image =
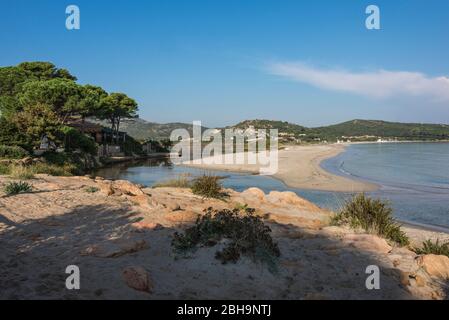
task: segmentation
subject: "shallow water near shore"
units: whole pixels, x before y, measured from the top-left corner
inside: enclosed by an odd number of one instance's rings
[[[367,194],[390,201],[394,209],[395,217],[402,221],[418,224],[440,226],[449,228],[449,143],[390,143],[388,144],[359,144],[349,146],[345,152],[333,158],[323,161],[322,167],[332,173],[378,184],[381,189]],[[144,161],[122,164],[98,170],[95,174],[110,179],[123,179],[148,186],[154,185],[155,183],[175,178],[182,174],[188,174],[195,176],[203,174],[205,170],[172,165],[168,159],[149,159]],[[223,181],[224,186],[239,191],[252,187],[258,187],[267,193],[273,190],[282,191],[292,191],[325,209],[337,210],[351,194],[345,193],[304,190],[287,187],[283,182],[270,177],[219,171],[214,171],[213,174],[225,177]]]
[[[190,167],[178,166],[173,165],[168,159],[148,159],[146,160],[120,164],[100,169],[94,174],[112,180],[122,179],[151,187],[157,183],[177,178],[182,174],[187,174],[193,177],[211,173],[224,178],[222,181],[224,187],[233,189],[240,192],[252,187],[256,187],[261,189],[267,193],[274,190],[279,191],[292,191],[320,206],[321,207],[333,210],[339,208],[344,202],[344,198],[349,195],[341,193],[335,193],[322,191],[302,190],[288,187],[280,180],[267,176],[262,176],[244,173],[237,173],[226,171],[210,171]]]
[[[321,165],[324,169],[332,173],[378,184],[380,189],[368,194],[390,201],[394,209],[397,218],[404,221],[440,226],[449,227],[449,143],[380,143],[378,144],[357,144],[349,146],[345,152],[333,158],[323,161]]]

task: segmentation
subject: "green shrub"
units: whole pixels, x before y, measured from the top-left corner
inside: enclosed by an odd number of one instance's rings
[[[85,190],[85,192],[90,193],[95,193],[99,191],[100,189],[96,187],[87,187]]]
[[[444,255],[448,257],[449,257],[449,242],[441,244],[438,238],[435,243],[430,240],[423,242],[422,248],[415,248],[414,250],[417,254],[422,255],[430,254],[439,255]]]
[[[248,209],[248,204],[245,204],[237,203],[234,208],[237,210],[244,211]]]
[[[61,165],[50,164],[46,163],[38,163],[36,164],[35,164],[31,167],[30,168],[34,174],[47,174],[53,176],[72,176],[74,171],[76,171],[77,167],[75,165],[68,163],[61,166]]]
[[[215,176],[211,175],[203,175],[197,178],[192,181],[191,189],[194,194],[199,195],[205,198],[214,198],[221,199],[227,196],[222,190],[223,190],[222,184],[220,182],[220,177]]]
[[[4,187],[4,191],[8,196],[13,195],[19,194],[20,193],[24,193],[31,192],[32,188],[33,187],[29,184],[25,182],[10,182]]]
[[[47,163],[61,166],[70,161],[70,160],[69,156],[65,153],[54,152],[52,151],[46,151],[42,156],[45,160]]]
[[[4,164],[0,164],[0,175],[9,175],[10,173],[10,165]]]
[[[46,160],[46,164],[40,166],[41,170],[47,172],[38,172],[40,173],[44,173],[61,176],[80,175],[84,174],[85,166],[83,160],[83,155],[70,153],[45,152],[42,157]],[[50,172],[55,172],[58,174],[53,174]]]
[[[254,214],[254,209],[247,209],[243,211],[236,209],[231,211],[226,209],[218,211],[208,208],[203,216],[199,216],[194,226],[187,229],[183,234],[175,233],[172,242],[175,252],[180,253],[184,253],[195,250],[200,246],[214,246],[219,243],[224,239],[228,240],[224,249],[216,252],[215,258],[219,260],[224,264],[229,262],[236,263],[242,255],[250,257],[253,261],[257,261],[267,263],[270,270],[275,272],[276,268],[277,259],[280,255],[280,251],[276,242],[274,242],[271,236],[271,229],[265,225],[261,218]]]
[[[95,155],[97,154],[98,149],[97,145],[93,139],[74,128],[66,126],[61,128],[61,132],[64,136],[63,138],[65,149],[68,152],[79,150],[84,153]]]
[[[379,199],[372,199],[362,194],[360,194],[355,196],[350,200],[346,202],[343,208],[333,219],[333,223],[338,225],[347,224],[354,228],[361,228],[370,233],[376,234],[386,238],[402,246],[405,246],[409,244],[409,240],[405,233],[401,229],[392,216],[393,209],[388,204]]]
[[[182,174],[176,178],[159,182],[155,183],[152,188],[165,188],[163,187],[171,188],[169,187],[178,188],[190,188],[191,184],[191,182],[188,175]]]
[[[32,167],[30,167],[19,165],[11,165],[10,168],[9,174],[12,178],[16,179],[25,180],[33,179],[35,173]]]
[[[0,158],[17,159],[21,159],[25,157],[29,156],[29,153],[24,149],[18,146],[12,146],[0,145]]]
[[[0,145],[13,146],[18,146],[29,152],[32,152],[33,146],[35,142],[28,134],[22,130],[20,130],[14,122],[0,115]],[[2,102],[0,100],[0,105]]]
[[[33,179],[35,174],[46,174],[54,176],[72,176],[74,172],[78,171],[75,165],[68,163],[63,165],[59,165],[44,163],[36,163],[30,166],[14,165],[10,165],[8,170],[6,174],[9,174],[12,178],[16,179],[25,180]]]

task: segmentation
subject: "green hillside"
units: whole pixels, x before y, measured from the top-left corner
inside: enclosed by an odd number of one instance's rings
[[[430,124],[402,123],[373,120],[354,120],[334,125],[312,128],[308,128],[299,125],[281,121],[261,120],[246,120],[234,126],[234,128],[246,129],[251,126],[257,129],[263,128],[268,129],[278,129],[282,141],[292,141],[293,136],[297,142],[314,142],[323,141],[334,142],[338,140],[365,141],[375,141],[379,139],[402,140],[418,140],[422,141],[437,140],[449,140],[449,125],[441,124]]]
[[[282,142],[313,143],[323,141],[334,142],[338,140],[365,141],[375,141],[379,139],[428,141],[449,140],[449,125],[441,124],[429,124],[401,123],[372,120],[354,120],[334,125],[312,128],[308,128],[300,125],[282,121],[264,120],[255,119],[257,120],[247,120],[226,128],[243,129],[247,129],[251,127],[258,129],[278,129]],[[172,131],[176,129],[187,129],[192,136],[192,124],[180,123],[173,123],[163,124],[148,122],[142,119],[127,119],[122,121],[121,130],[126,132],[131,136],[138,140],[144,140],[149,139],[160,140],[169,138]],[[95,121],[107,126],[107,122]]]
[[[151,122],[146,121],[142,119],[136,118],[131,119],[126,119],[122,121],[120,128],[121,131],[125,131],[129,135],[138,140],[146,140],[150,139],[155,140],[161,140],[169,138],[172,131],[176,129],[187,129],[191,136],[193,135],[192,130],[193,126],[192,124],[178,123],[172,123],[162,124]],[[88,119],[91,122],[99,123],[105,126],[109,126],[108,121],[100,121],[92,119]],[[205,128],[201,129],[204,130]]]
[[[287,122],[282,121],[264,120],[248,120],[241,122],[234,126],[231,127],[241,129],[246,129],[252,126],[256,129],[278,129],[280,133],[292,134],[296,136],[306,133],[309,129],[305,127]]]
[[[314,134],[324,139],[333,140],[336,138],[347,137],[352,137],[373,136],[381,138],[396,138],[399,140],[444,140],[449,139],[449,125],[437,124],[398,123],[374,120],[354,120],[329,126],[315,128],[311,129]]]

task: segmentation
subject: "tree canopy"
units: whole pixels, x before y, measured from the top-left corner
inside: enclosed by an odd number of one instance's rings
[[[112,125],[112,129],[115,133],[116,138],[118,136],[121,120],[123,118],[127,118],[136,117],[138,108],[137,103],[132,99],[122,93],[112,93],[106,97],[101,101],[103,102],[99,118],[102,119],[106,119],[110,121]]]
[[[38,144],[43,135],[58,142],[58,136],[61,143],[68,140],[64,137],[70,132],[71,137],[75,136],[72,130],[67,130],[67,125],[72,121],[92,117],[108,120],[111,124],[111,129],[118,134],[121,120],[128,117],[135,117],[138,109],[136,102],[124,93],[109,93],[99,86],[89,85],[80,85],[75,77],[68,70],[59,68],[49,62],[25,62],[16,66],[0,67],[0,121],[7,124],[6,130],[0,130],[0,137],[0,141],[8,140],[7,136],[1,137],[1,135],[10,135],[16,130],[26,135],[30,139],[24,139],[20,134],[15,138],[23,140],[22,144],[31,143],[25,147],[29,149]]]

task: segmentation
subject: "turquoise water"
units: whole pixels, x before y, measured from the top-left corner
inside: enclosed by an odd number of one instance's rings
[[[370,193],[370,195],[390,201],[395,210],[396,218],[406,221],[449,227],[449,143],[385,143],[383,144],[369,144],[351,145],[345,152],[334,158],[326,160],[322,164],[323,168],[333,173],[376,183],[380,186],[380,190]]]
[[[391,143],[386,144],[361,144],[349,146],[345,152],[334,158],[326,160],[322,164],[323,168],[333,173],[375,183],[380,186],[380,190],[369,193],[369,195],[390,201],[397,218],[403,221],[438,226],[449,227],[449,143]],[[170,179],[186,173],[196,176],[203,174],[205,170],[174,166],[168,160],[153,159],[145,161],[116,166],[99,170],[96,174],[111,179],[125,179],[133,182],[150,186],[158,182]],[[351,194],[296,189],[287,187],[280,181],[270,177],[215,171],[213,173],[227,178],[223,180],[224,186],[239,191],[256,186],[268,193],[273,190],[284,191],[292,191],[324,208],[333,209],[338,209]]]

